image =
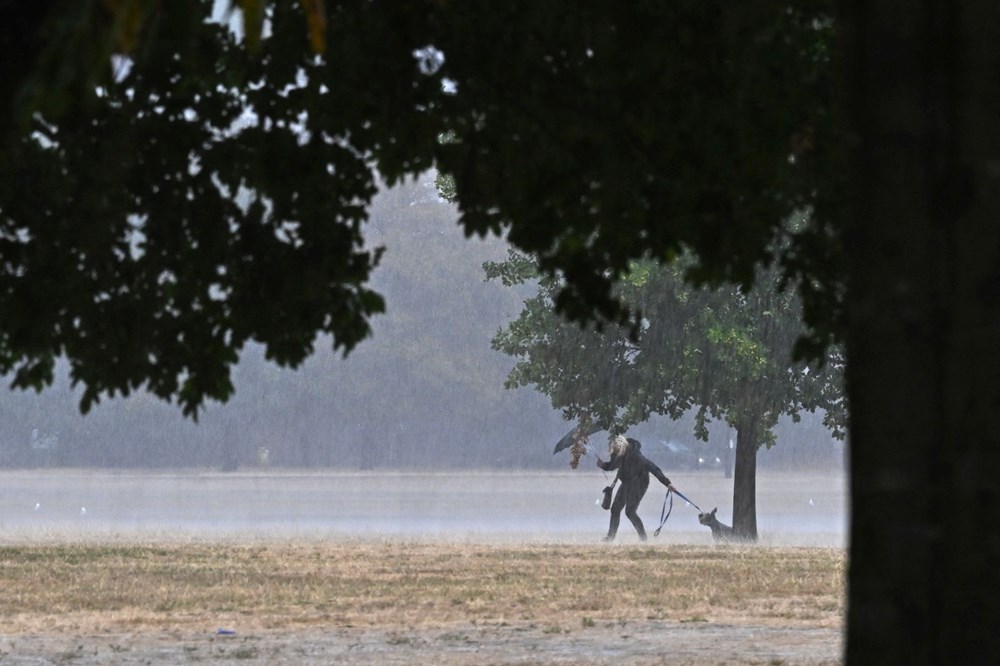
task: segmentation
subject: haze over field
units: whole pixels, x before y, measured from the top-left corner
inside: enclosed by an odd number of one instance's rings
[[[0,471],[0,543],[75,540],[253,540],[258,539],[335,540],[417,540],[487,542],[598,543],[607,529],[608,513],[595,504],[605,480],[597,469],[576,471],[396,473],[390,472],[234,473],[152,473],[49,470]],[[769,472],[757,479],[761,545],[845,546],[846,490],[842,474]],[[654,545],[712,543],[710,531],[697,523],[697,510],[675,496],[672,511],[659,537],[651,537],[659,522],[665,494],[654,481],[639,511]],[[706,511],[718,506],[720,519],[729,523],[733,481],[711,472],[672,473],[674,484]],[[630,524],[624,520],[618,541],[627,544],[639,542]]]
[[[388,248],[372,284],[387,300],[387,313],[373,320],[374,334],[345,359],[331,353],[329,340],[316,340],[317,353],[294,372],[264,361],[260,347],[246,347],[234,374],[236,393],[227,405],[210,404],[196,425],[181,416],[179,410],[141,392],[126,399],[105,400],[84,417],[78,413],[79,391],[70,390],[63,366],[56,386],[39,394],[1,391],[0,400],[0,467],[203,468],[221,470],[273,468],[406,469],[496,468],[568,470],[568,454],[552,456],[552,446],[570,427],[544,396],[530,389],[506,390],[501,386],[514,361],[490,348],[491,337],[518,314],[531,288],[510,289],[484,280],[483,261],[503,259],[508,247],[500,238],[466,239],[457,225],[455,208],[439,199],[432,181],[427,180],[385,191],[376,199],[365,231],[369,244]],[[760,451],[761,468],[842,469],[844,447],[832,439],[816,415],[806,414],[801,424],[781,423],[776,448]],[[671,464],[660,442],[679,441],[713,463],[734,433],[718,421],[710,427],[710,448],[694,439],[690,420],[657,419],[629,431],[646,444],[646,453],[669,471]],[[603,452],[607,434],[598,433],[590,443]]]

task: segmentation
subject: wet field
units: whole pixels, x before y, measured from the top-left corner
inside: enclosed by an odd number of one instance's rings
[[[433,663],[438,665],[553,663],[592,664],[840,664],[842,651],[842,601],[838,582],[811,593],[794,587],[830,577],[830,562],[841,562],[846,530],[845,479],[839,474],[761,473],[756,481],[760,548],[712,545],[710,531],[697,523],[697,511],[678,498],[661,534],[644,547],[624,517],[616,546],[601,544],[609,515],[596,504],[606,480],[598,470],[552,472],[359,473],[355,472],[115,472],[76,470],[0,471],[0,548],[14,558],[0,583],[11,594],[0,629],[0,661],[6,664],[310,664]],[[706,510],[719,506],[719,518],[729,523],[733,483],[715,472],[670,474],[678,489]],[[679,576],[626,597],[600,575],[577,580],[568,562],[590,561],[581,571],[597,571],[612,557],[625,558],[615,570],[631,581],[636,576]],[[651,535],[658,524],[665,493],[654,481],[639,511]],[[224,551],[218,571],[197,584],[183,577],[196,575],[219,549]],[[15,581],[14,573],[47,556],[51,564]],[[358,598],[344,598],[343,580],[365,581]],[[558,600],[589,585],[593,591],[560,610]],[[390,597],[402,582],[416,587],[400,598]],[[762,588],[745,599],[738,590],[746,585]],[[516,569],[518,557],[531,559],[530,569]],[[505,590],[523,579],[533,581],[529,587]],[[433,590],[418,588],[424,580],[438,580]],[[742,574],[712,575],[717,566]],[[51,600],[29,607],[34,594]],[[713,590],[684,593],[685,585]],[[800,563],[827,562],[824,569]]]
[[[356,539],[585,543],[599,540],[607,530],[608,514],[596,504],[607,481],[600,471],[581,470],[561,472],[453,471],[435,473],[254,471],[227,473],[196,471],[158,472],[116,472],[81,470],[28,470],[0,472],[0,542],[111,539],[280,539],[333,540]],[[846,537],[846,483],[842,474],[772,472],[757,474],[757,524],[762,545],[844,546]],[[732,481],[716,471],[670,474],[676,487],[706,512],[717,506],[719,519],[731,523]],[[697,510],[675,496],[672,512],[658,541],[699,544],[712,542],[709,530],[697,523]],[[659,523],[665,491],[654,479],[639,511],[650,535]],[[623,515],[619,536],[622,542],[637,541],[635,532]]]

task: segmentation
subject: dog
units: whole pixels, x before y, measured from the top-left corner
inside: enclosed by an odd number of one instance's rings
[[[716,516],[717,507],[710,512],[706,513],[699,513],[698,518],[700,524],[708,526],[712,530],[713,539],[716,541],[728,542],[737,540],[732,527],[724,524],[719,521]]]

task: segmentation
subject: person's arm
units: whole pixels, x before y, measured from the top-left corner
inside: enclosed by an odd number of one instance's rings
[[[621,463],[622,456],[616,455],[612,455],[611,459],[606,462],[602,461],[599,455],[597,457],[597,466],[606,471],[611,471],[619,468]]]
[[[664,474],[660,468],[652,462],[648,462],[649,471],[665,486],[672,490],[673,489],[672,485],[670,481]]]

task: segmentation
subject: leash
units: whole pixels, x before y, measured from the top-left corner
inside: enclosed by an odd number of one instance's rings
[[[684,500],[691,505],[700,512],[702,512],[701,508],[691,500],[681,493],[675,489],[672,491],[677,494],[680,498]]]
[[[669,517],[673,507],[673,499],[672,495],[675,493],[682,499],[695,508],[700,512],[703,511],[696,504],[676,489],[672,490],[668,489],[666,494],[661,512],[660,524],[653,534],[654,537],[658,536],[666,521]]]
[[[663,507],[661,510],[661,515],[660,524],[653,534],[654,537],[658,536],[670,514],[672,512],[673,504],[672,493],[668,488],[664,501]],[[669,509],[668,506],[668,499],[669,501]]]

